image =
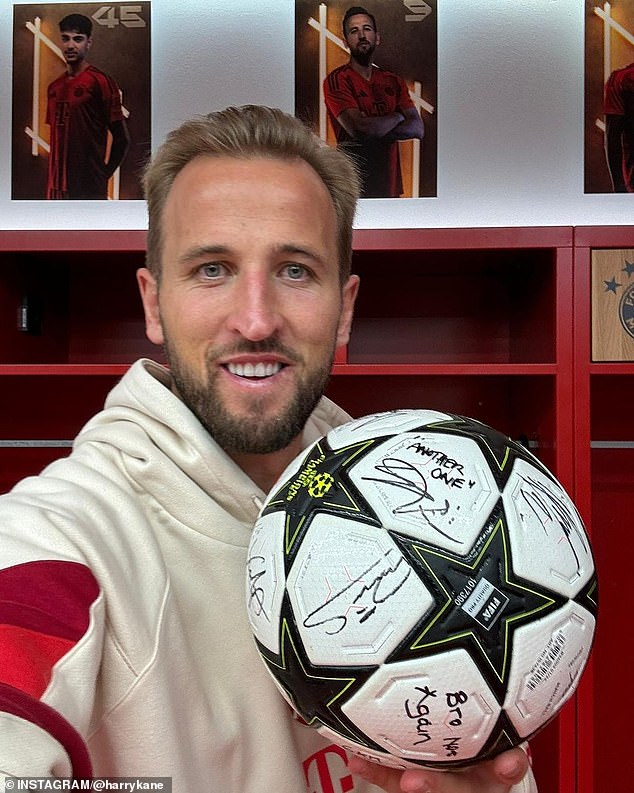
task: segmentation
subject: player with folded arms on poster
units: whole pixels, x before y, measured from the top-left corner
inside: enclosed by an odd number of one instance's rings
[[[605,145],[606,157],[614,192],[620,193],[634,192],[634,62],[626,67],[614,70],[606,83],[604,103],[605,123]]]
[[[380,43],[375,17],[362,7],[354,6],[346,11],[343,21],[343,34],[350,53],[349,62],[333,70],[324,81],[325,102],[339,148],[352,155],[357,164],[363,180],[362,198],[399,197],[403,191],[398,144],[399,140],[422,139],[424,135],[424,124],[411,98],[405,81],[396,74],[379,68],[372,61],[375,50]]]
[[[108,199],[107,182],[124,159],[129,146],[129,135],[122,110],[119,87],[114,79],[87,61],[87,56],[92,44],[92,20],[81,14],[73,13],[60,20],[61,48],[67,71],[48,86],[46,120],[50,127],[50,148],[48,168],[47,199]],[[108,131],[112,136],[107,160]]]

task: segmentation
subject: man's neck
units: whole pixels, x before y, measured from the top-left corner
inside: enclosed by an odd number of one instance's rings
[[[302,450],[302,439],[301,435],[292,441],[290,445],[279,451],[265,454],[245,454],[226,452],[233,460],[265,494],[268,494],[284,470]]]
[[[351,57],[349,60],[349,64],[354,70],[368,81],[371,79],[372,71],[373,67],[371,63],[367,65],[360,64],[358,61]]]
[[[89,63],[84,60],[77,64],[67,64],[67,72],[68,76],[73,77],[78,75],[85,71],[89,67]]]

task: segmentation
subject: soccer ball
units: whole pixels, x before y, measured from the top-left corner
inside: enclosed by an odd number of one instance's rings
[[[554,477],[525,447],[474,419],[428,410],[401,410],[367,416],[332,430],[289,466],[267,498],[255,527],[248,553],[246,592],[249,619],[259,651],[280,691],[300,716],[330,740],[352,752],[392,767],[424,766],[454,768],[487,758],[526,740],[553,718],[575,689],[592,647],[597,607],[597,583],[589,541],[576,508]]]

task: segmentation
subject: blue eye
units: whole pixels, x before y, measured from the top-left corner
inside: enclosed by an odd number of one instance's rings
[[[207,278],[214,279],[219,277],[224,274],[224,266],[219,263],[209,263],[202,266],[201,269],[202,274]]]
[[[306,269],[304,266],[297,264],[289,264],[286,269],[288,276],[293,280],[300,280],[306,276]]]

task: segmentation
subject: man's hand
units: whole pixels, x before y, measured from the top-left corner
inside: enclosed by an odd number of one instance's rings
[[[522,749],[517,748],[500,754],[492,760],[483,762],[468,768],[453,772],[440,772],[423,769],[410,769],[403,772],[363,760],[355,756],[350,755],[349,768],[352,773],[360,776],[369,782],[382,788],[388,793],[507,793],[524,778],[529,766],[527,755]]]

